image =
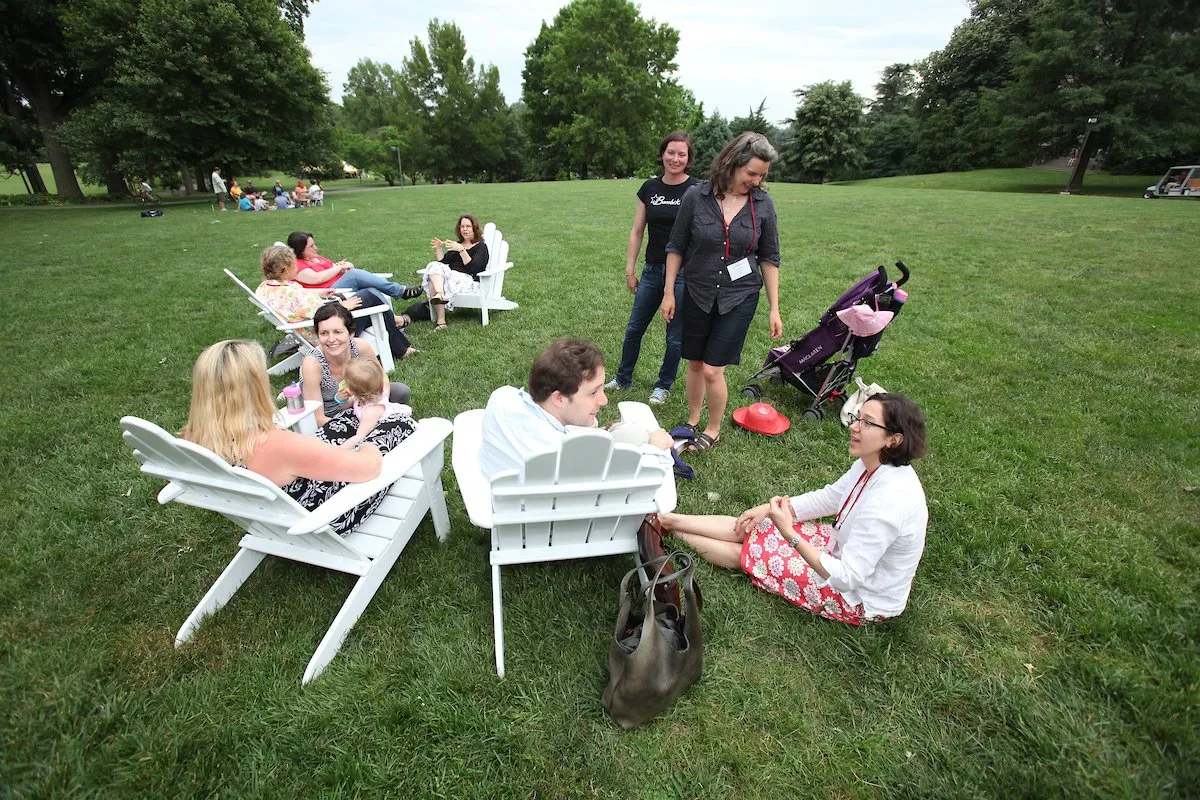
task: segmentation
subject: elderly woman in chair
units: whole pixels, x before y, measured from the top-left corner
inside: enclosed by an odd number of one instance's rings
[[[366,304],[371,308],[379,304],[377,298],[365,290],[360,290],[355,296],[339,301],[332,293],[332,289],[309,289],[297,281],[297,261],[292,248],[276,244],[262,251],[260,261],[264,281],[257,287],[255,293],[283,319],[294,323],[313,319],[317,311],[327,302],[338,302],[348,310],[352,311]],[[418,352],[396,325],[395,317],[390,307],[382,314],[392,355],[398,360]],[[356,335],[362,334],[371,323],[370,318],[365,316],[354,321]],[[300,331],[313,347],[319,346],[318,335],[311,329],[304,329]]]
[[[378,424],[355,450],[338,446],[355,435],[354,415],[342,415],[323,426],[314,437],[276,428],[272,421],[274,413],[263,350],[256,342],[228,340],[209,346],[194,364],[192,396],[187,423],[179,436],[207,448],[231,464],[241,466],[272,481],[307,510],[315,510],[348,483],[364,482],[380,475],[383,456],[412,434],[416,423],[410,418],[390,418]],[[376,510],[386,494],[386,489],[330,523],[336,532],[345,536]]]

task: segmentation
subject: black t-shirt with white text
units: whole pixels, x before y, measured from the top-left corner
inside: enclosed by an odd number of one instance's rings
[[[645,254],[645,263],[663,265],[666,259],[666,246],[670,237],[683,195],[698,180],[690,175],[684,182],[674,185],[665,184],[659,176],[654,176],[643,183],[637,194],[638,198],[646,206],[646,219],[649,236]]]

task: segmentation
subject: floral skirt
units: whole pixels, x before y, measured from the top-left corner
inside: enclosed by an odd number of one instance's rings
[[[453,270],[443,263],[439,262],[430,262],[427,266],[427,272],[423,280],[423,285],[428,297],[430,293],[429,276],[438,275],[444,279],[443,292],[448,301],[447,310],[453,310],[455,306],[455,296],[462,294],[479,294],[480,284],[469,275]]]
[[[826,584],[767,518],[744,539],[741,557],[741,567],[751,578],[756,587],[781,596],[790,603],[825,618],[857,626],[880,618],[867,616],[861,604],[851,604],[837,591]],[[794,531],[822,552],[827,552],[833,529],[829,524],[807,521],[794,525]]]
[[[298,477],[282,489],[308,511],[312,511],[327,501],[348,483],[344,482],[319,481],[303,477]],[[387,454],[415,431],[416,422],[410,417],[386,417],[366,437],[365,442],[374,444],[382,454]],[[357,433],[358,421],[352,411],[347,410],[337,414],[316,432],[317,438],[334,445],[339,445]],[[385,489],[331,522],[330,527],[338,534],[343,536],[351,532],[376,510],[386,495]]]

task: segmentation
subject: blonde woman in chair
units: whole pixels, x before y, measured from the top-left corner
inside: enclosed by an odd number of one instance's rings
[[[275,411],[267,378],[265,354],[258,343],[241,340],[225,340],[212,345],[201,354],[194,365],[192,394],[187,423],[179,436],[212,451],[230,464],[241,466],[270,480],[307,510],[315,510],[347,484],[367,481],[380,475],[383,456],[412,434],[416,426],[410,417],[378,424],[355,451],[338,446],[357,433],[352,415],[341,415],[320,428],[315,438],[275,427],[272,420]],[[342,535],[349,533],[376,510],[386,492],[381,492],[330,523],[331,529]]]

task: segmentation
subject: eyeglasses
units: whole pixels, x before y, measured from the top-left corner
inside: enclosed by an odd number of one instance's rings
[[[886,426],[864,418],[854,413],[850,413],[848,427],[857,423],[861,425],[880,429],[886,432],[891,433],[890,429]]]

